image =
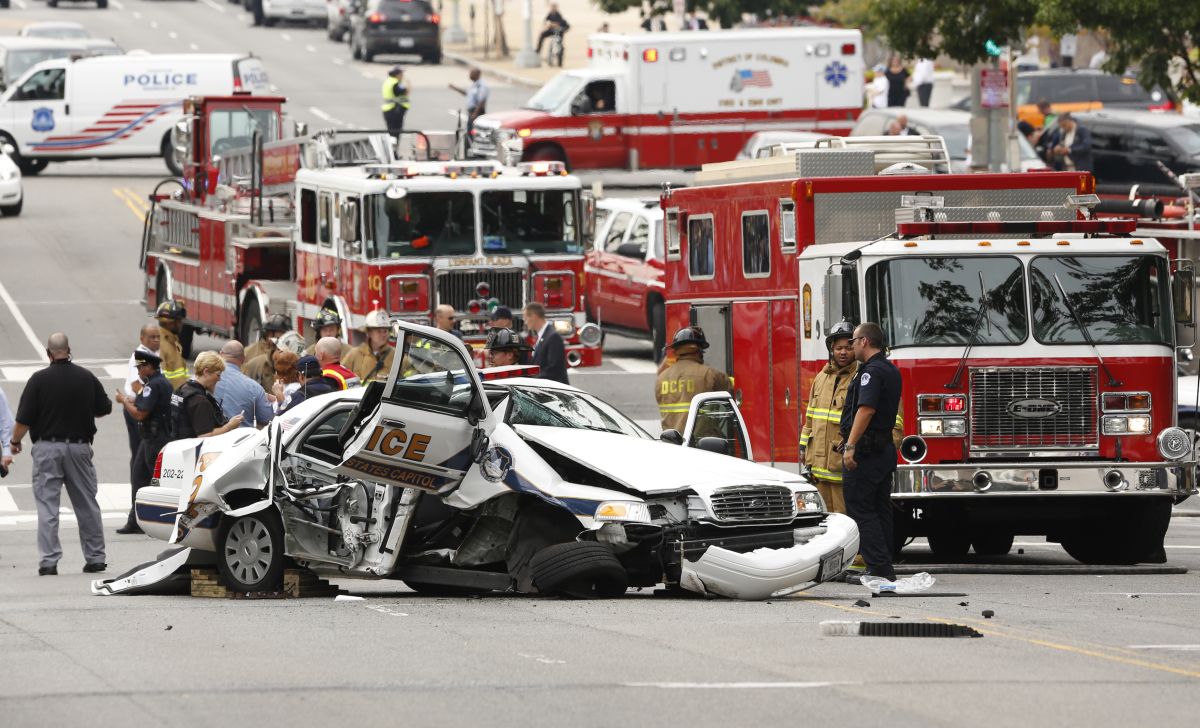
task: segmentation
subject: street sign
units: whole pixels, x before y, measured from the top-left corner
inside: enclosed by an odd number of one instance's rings
[[[986,109],[1007,108],[1009,104],[1009,79],[1007,69],[985,69],[980,71],[980,93],[981,107]]]

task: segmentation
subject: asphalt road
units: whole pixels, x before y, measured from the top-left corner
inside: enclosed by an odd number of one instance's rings
[[[419,597],[395,582],[338,582],[362,601],[223,601],[171,596],[93,598],[70,520],[64,520],[61,576],[37,577],[28,456],[23,456],[0,490],[0,723],[6,726],[45,725],[411,724],[462,725],[763,725],[771,722],[873,725],[1109,725],[1189,722],[1200,707],[1200,636],[1195,607],[1200,597],[1200,518],[1176,517],[1169,533],[1169,565],[1189,569],[1184,574],[1070,575],[940,574],[934,592],[957,595],[871,599],[862,587],[828,584],[792,598],[756,604],[631,594],[625,600],[594,603],[519,598],[439,599]],[[143,197],[166,172],[160,161],[54,163],[43,175],[26,179],[26,206],[21,218],[0,220],[0,386],[15,405],[26,377],[42,363],[41,343],[51,331],[67,331],[76,357],[114,388],[144,317],[141,276],[136,266]],[[0,15],[0,34],[33,19],[75,19],[131,48],[155,51],[252,51],[263,58],[278,90],[291,99],[291,115],[314,126],[378,124],[376,94],[389,60],[362,65],[317,29],[291,27],[254,30],[242,10],[218,0],[112,0],[106,12],[84,5],[48,10],[39,2],[20,0]],[[142,537],[116,536],[128,481],[124,426],[116,415],[102,420],[95,450],[113,572],[152,558],[162,545]],[[573,381],[651,425],[655,417],[649,344],[609,337],[602,369],[573,373]],[[977,628],[981,639],[824,637],[819,624],[827,620],[953,622]],[[445,86],[464,79],[461,67],[412,67],[413,126],[444,127],[461,98]],[[996,569],[1073,563],[1057,546],[1023,538],[1012,556],[991,562]],[[493,82],[493,109],[518,104],[530,91]],[[920,542],[908,551],[906,567],[921,568],[930,558]]]

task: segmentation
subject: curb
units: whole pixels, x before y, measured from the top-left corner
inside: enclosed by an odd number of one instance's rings
[[[534,88],[540,88],[543,83],[527,77],[501,70],[488,63],[479,61],[466,55],[449,51],[443,50],[443,58],[461,66],[478,67],[483,74],[494,77],[512,84],[522,85]]]

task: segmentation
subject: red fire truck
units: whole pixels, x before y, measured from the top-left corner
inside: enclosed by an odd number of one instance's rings
[[[859,30],[823,28],[776,28],[703,32],[654,33],[642,35],[594,34],[588,38],[589,67],[559,73],[520,109],[483,115],[474,123],[473,152],[486,157],[504,156],[516,142],[525,160],[558,160],[575,168],[699,168],[703,163],[732,160],[752,133],[775,130],[808,130],[847,135],[861,112],[863,70],[861,34]]]
[[[1082,219],[1095,184],[1086,172],[993,175],[881,174],[871,152],[861,149],[808,149],[780,157],[719,165],[698,175],[696,187],[665,192],[667,329],[698,323],[712,342],[706,362],[733,375],[756,458],[796,469],[800,428],[813,378],[828,359],[823,337],[838,320],[879,322],[902,375],[906,438],[893,492],[898,543],[913,535],[925,535],[934,553],[944,557],[1008,553],[1015,535],[1046,535],[1083,563],[1125,563],[1159,559],[1172,505],[1195,493],[1196,461],[1190,434],[1176,426],[1175,348],[1195,341],[1194,278],[1190,262],[1172,260],[1158,241],[1130,236],[1132,221]]]
[[[388,136],[315,136],[283,139],[282,97],[198,97],[188,101],[175,141],[185,170],[184,179],[163,181],[153,195],[143,241],[147,308],[172,297],[186,303],[185,344],[197,330],[253,342],[268,314],[285,313],[301,333],[311,332],[313,318],[324,307],[340,313],[347,342],[371,310],[381,307],[404,320],[429,323],[436,305],[449,304],[459,312],[459,328],[472,343],[482,342],[490,310],[503,304],[518,314],[526,302],[539,301],[566,342],[570,366],[597,365],[600,360],[600,329],[585,323],[583,308],[583,245],[592,216],[579,181],[560,164],[541,162],[508,169],[493,162],[395,160]],[[419,135],[418,147],[429,157],[439,144],[433,135]]]

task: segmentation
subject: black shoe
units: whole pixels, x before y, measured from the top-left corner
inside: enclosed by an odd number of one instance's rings
[[[43,566],[38,569],[39,576],[48,575],[58,575],[57,566]]]
[[[85,573],[96,573],[105,571],[107,567],[107,563],[100,562],[98,563],[89,563],[84,566],[82,570]]]
[[[135,534],[143,534],[144,532],[136,522],[131,524],[128,523],[120,528],[116,529],[116,533],[124,535]]]

